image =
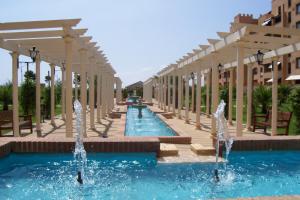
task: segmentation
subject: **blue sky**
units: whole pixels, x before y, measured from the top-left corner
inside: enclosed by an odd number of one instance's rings
[[[140,80],[144,80],[156,73],[161,68],[175,61],[200,44],[207,44],[207,38],[217,38],[216,31],[228,31],[230,23],[238,13],[250,13],[257,17],[261,14],[268,12],[271,8],[271,0],[84,0],[45,0],[41,1],[35,0],[27,0],[23,1],[15,0],[7,0],[1,2],[0,13],[0,22],[6,22],[36,20],[43,20],[73,18],[82,18],[78,28],[88,28],[89,30],[87,34],[93,36],[93,40],[99,43],[102,48],[125,85],[133,83]],[[0,84],[12,79],[11,78],[11,58],[7,51],[0,49],[0,66],[2,73],[0,77]],[[50,67],[46,63],[42,63],[42,81]],[[30,60],[27,58],[21,58],[21,60]],[[35,69],[32,65],[31,69]]]

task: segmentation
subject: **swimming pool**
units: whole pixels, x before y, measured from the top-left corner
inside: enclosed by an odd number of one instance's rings
[[[138,109],[133,107],[129,106],[127,112],[126,118],[126,122],[125,135],[128,136],[175,136],[176,134],[173,130],[166,125],[162,120],[157,117],[155,113],[154,113],[148,108],[143,108],[142,111],[142,118],[138,118]]]
[[[285,195],[300,195],[300,152],[233,152],[230,156],[230,161],[226,175],[222,174],[220,183],[215,183],[212,177],[214,165],[210,164],[160,164],[156,162],[155,154],[88,154],[88,167],[86,171],[87,179],[82,186],[75,181],[76,172],[75,165],[71,154],[12,154],[0,160],[0,199],[106,199],[203,199],[247,197]]]

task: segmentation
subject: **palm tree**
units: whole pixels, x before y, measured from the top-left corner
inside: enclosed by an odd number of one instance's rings
[[[259,85],[259,86],[255,88],[253,95],[253,99],[255,104],[260,106],[261,108],[262,113],[266,114],[272,102],[272,92],[270,88],[266,86],[262,85]]]
[[[292,88],[290,85],[283,84],[279,86],[278,89],[278,102],[279,106],[280,106],[286,102],[287,102],[288,98],[287,97],[291,94]]]

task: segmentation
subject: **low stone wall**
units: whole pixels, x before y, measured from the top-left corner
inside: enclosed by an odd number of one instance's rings
[[[275,136],[265,139],[256,139],[240,138],[242,139],[236,138],[233,144],[232,150],[237,151],[252,151],[273,150],[300,150],[300,138],[295,137],[291,136]]]
[[[107,139],[99,141],[85,141],[84,144],[85,150],[88,152],[113,152],[117,153],[140,152],[154,152],[158,154],[160,147],[160,143],[158,138],[136,138],[138,139],[131,138],[127,139]],[[17,141],[11,141],[1,145],[0,148],[0,158],[12,152],[21,153],[70,153],[74,151],[75,145],[75,141],[25,141],[19,140],[21,141],[15,140]]]
[[[0,145],[0,157],[3,157],[7,155],[11,152],[11,143],[9,142],[1,142]]]
[[[191,143],[192,138],[191,137],[183,136],[160,136],[158,137],[160,142],[163,143],[181,144],[191,144]]]

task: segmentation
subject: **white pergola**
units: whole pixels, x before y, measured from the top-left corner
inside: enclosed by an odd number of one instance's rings
[[[83,109],[83,125],[86,129],[87,87],[87,79],[89,79],[90,97],[89,107],[90,109],[90,128],[94,129],[94,109],[95,105],[94,98],[94,79],[97,78],[97,121],[100,122],[100,118],[112,111],[114,105],[112,100],[114,97],[114,74],[116,73],[99,47],[96,42],[91,41],[92,37],[84,36],[87,29],[75,29],[74,27],[79,23],[81,19],[69,19],[65,20],[34,21],[24,22],[0,23],[0,47],[11,52],[12,58],[13,106],[13,128],[14,136],[19,136],[18,87],[18,59],[19,55],[30,56],[30,50],[34,47],[39,51],[35,61],[36,67],[36,129],[38,136],[41,135],[41,128],[40,91],[40,62],[43,61],[49,63],[51,70],[51,123],[55,127],[54,115],[55,117],[54,86],[54,80],[55,66],[60,67],[62,72],[62,119],[65,120],[66,128],[66,137],[73,137],[72,117],[73,113],[72,106],[73,97],[72,88],[72,71],[76,74],[80,74],[80,86],[81,94],[80,99]],[[75,98],[78,98],[77,85],[75,83]]]
[[[116,103],[118,103],[122,101],[122,83],[121,79],[117,76],[115,77],[116,91]]]
[[[251,124],[252,102],[252,82],[253,77],[252,70],[253,66],[256,62],[255,56],[259,49],[264,55],[264,61],[272,62],[273,69],[272,72],[273,79],[272,86],[272,135],[276,135],[277,131],[277,97],[278,75],[278,57],[284,55],[292,53],[300,50],[300,30],[296,29],[245,24],[238,23],[233,25],[233,32],[218,32],[219,39],[208,39],[208,45],[201,45],[196,49],[184,56],[173,64],[166,67],[156,74],[158,83],[156,87],[157,93],[156,98],[160,108],[166,110],[167,103],[172,104],[174,115],[175,113],[175,98],[177,98],[178,105],[178,110],[177,117],[181,118],[181,113],[183,94],[183,80],[185,80],[185,91],[189,91],[189,84],[190,78],[196,74],[197,85],[196,110],[196,127],[201,129],[200,120],[201,96],[201,81],[205,74],[206,94],[206,113],[209,118],[210,108],[211,107],[211,112],[215,112],[219,102],[219,82],[220,68],[224,71],[230,71],[229,90],[229,112],[228,121],[232,124],[232,102],[234,81],[233,76],[235,67],[237,80],[236,83],[237,90],[236,91],[237,100],[236,109],[236,136],[242,136],[243,130],[243,115],[244,71],[244,67],[247,66],[247,121],[246,128],[250,129]],[[185,121],[189,124],[189,114],[190,110],[189,101],[189,92],[185,92]],[[212,125],[211,134],[216,135],[216,120],[212,118]],[[194,99],[194,83],[192,83],[192,107]],[[171,95],[170,88],[173,88],[172,99]],[[178,84],[176,85],[176,77],[178,77]],[[178,93],[177,97],[175,91],[177,87]],[[173,84],[169,84],[172,77]],[[212,105],[210,106],[210,92]]]

